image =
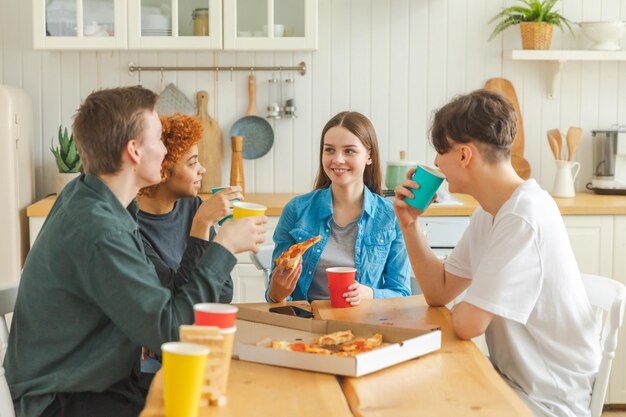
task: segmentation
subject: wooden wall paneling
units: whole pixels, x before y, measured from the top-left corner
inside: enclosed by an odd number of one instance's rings
[[[447,13],[447,24],[449,28],[454,28],[454,30],[449,30],[446,46],[446,53],[447,87],[446,85],[447,96],[450,97],[467,92],[466,81],[468,65],[467,67],[468,56],[467,44],[468,26],[467,17],[468,9],[472,6],[467,4],[467,0],[448,0]]]
[[[114,88],[120,86],[120,73],[127,67],[128,63],[124,63],[120,62],[119,53],[116,51],[101,51],[97,52],[99,60],[99,80],[101,84],[101,88]],[[146,73],[142,73],[142,83],[144,87],[154,89],[154,82],[150,86],[146,81],[150,78],[154,79],[154,75],[151,76]]]
[[[312,77],[308,70],[305,76],[294,74],[295,81],[294,90],[294,97],[297,109],[296,112],[298,117],[292,121],[291,128],[292,157],[293,161],[293,179],[292,188],[287,191],[294,192],[305,192],[312,189],[315,172],[318,164],[318,152],[314,153],[308,151],[317,145],[319,133],[312,130],[312,108],[311,99],[313,90],[311,81]],[[296,65],[301,62],[305,62],[309,70],[313,54],[310,52],[294,52],[293,61]]]
[[[13,16],[3,22],[4,31],[3,36],[4,40],[4,60],[3,83],[9,85],[22,88],[22,76],[23,72],[22,65],[22,59],[21,50],[25,47],[24,42],[20,35],[18,15],[20,11],[21,3],[13,2],[12,9]]]
[[[217,98],[217,105],[215,111],[212,115],[219,124],[223,139],[222,168],[222,176],[224,185],[228,185],[230,180],[230,172],[232,151],[231,140],[229,132],[234,121],[245,113],[245,108],[240,108],[243,106],[237,106],[237,100],[236,93],[237,91],[235,79],[231,80],[231,73],[227,72],[214,73],[215,79],[215,94]],[[211,65],[220,66],[236,66],[235,53],[230,53],[216,52],[214,61],[212,56]],[[244,179],[246,182],[246,175],[251,173],[246,172],[244,166]],[[201,65],[206,65],[204,56]]]
[[[36,186],[38,197],[55,192],[55,174],[57,170],[55,162],[52,153],[48,150],[50,146],[50,140],[57,135],[58,128],[61,121],[60,94],[62,94],[61,87],[61,55],[57,52],[42,52],[42,68],[45,69],[42,73],[42,113],[41,134],[43,154],[43,161],[41,166],[36,168],[36,175],[39,176],[40,171],[43,176],[43,181]]]
[[[33,50],[23,50],[23,65],[26,70],[24,76],[23,87],[28,93],[31,98],[33,106],[33,141],[32,145],[33,149],[34,177],[35,187],[34,191],[35,199],[43,195],[43,190],[38,190],[38,186],[42,184],[44,174],[42,169],[44,158],[43,154],[49,152],[49,142],[44,140],[41,127],[42,109],[41,105],[42,101],[42,73],[39,68],[42,68],[41,55]],[[0,78],[0,85],[2,83]]]
[[[427,105],[427,91],[428,87],[427,78],[428,65],[426,53],[428,42],[428,2],[421,0],[411,0],[409,7],[408,61],[408,95],[407,112],[408,116],[407,133],[407,160],[425,161],[425,148],[424,143],[428,143],[428,132],[430,120],[431,110]],[[396,159],[395,154],[389,159]]]
[[[452,94],[446,91],[447,84],[446,79],[447,70],[446,49],[448,45],[448,37],[449,29],[447,23],[447,1],[431,0],[429,3],[429,39],[427,56],[428,66],[428,103],[427,108],[433,110],[442,106],[451,98]],[[425,141],[425,162],[432,164],[436,156],[436,151]]]
[[[350,58],[350,28],[351,24],[350,11],[350,0],[332,0],[330,26],[332,42],[331,57],[331,111],[333,115],[339,112],[350,109],[350,82],[349,77],[351,65]]]
[[[380,153],[381,161],[385,162],[388,158],[388,145],[391,139],[390,134],[390,84],[391,68],[394,64],[390,63],[390,46],[391,38],[390,27],[391,23],[390,10],[390,2],[383,0],[372,0],[371,5],[371,59],[370,63],[371,69],[371,88],[370,103],[371,111],[369,117],[376,131],[380,146]]]
[[[178,88],[186,94],[193,103],[197,106],[196,99],[196,93],[199,91],[207,91],[209,94],[209,103],[211,100],[211,88],[212,86],[206,72],[165,72],[164,75],[165,82],[163,84],[163,88],[172,80],[171,75],[175,74]],[[175,65],[180,66],[196,66],[196,56],[201,53],[199,52],[186,51],[176,52],[176,58]]]
[[[319,140],[321,132],[325,124],[333,115],[331,107],[331,58],[330,53],[332,46],[332,40],[330,31],[327,23],[331,21],[331,0],[319,0],[319,14],[320,28],[318,38],[319,50],[311,54],[311,68],[307,73],[306,77],[310,78],[312,87],[311,96],[311,125],[310,129],[312,139],[310,145],[310,153],[313,161],[316,161],[312,165],[313,169],[312,176],[313,182],[316,178],[319,156]]]
[[[596,62],[583,62],[581,65],[581,84],[580,105],[581,125],[585,130],[604,129],[608,127],[599,125],[599,117],[600,97],[598,88],[600,73],[600,63]],[[593,151],[591,138],[589,135],[589,140],[584,141],[580,144],[578,152],[581,159],[581,167],[578,184],[590,181],[593,172],[592,163],[592,157]]]
[[[161,71],[154,71],[148,73],[150,83],[144,86],[151,89],[158,94],[169,83],[174,83],[191,101],[195,106],[195,95],[194,86],[179,82],[187,77],[189,73],[176,71],[166,72],[163,73],[163,84],[161,81]],[[157,62],[156,66],[162,65],[167,66],[178,66],[178,52],[174,51],[159,51],[157,54]],[[142,80],[144,77],[144,73],[142,73]]]
[[[475,21],[478,27],[475,28],[470,25],[470,31],[474,31],[483,32],[482,36],[478,35],[477,43],[481,49],[484,48],[484,61],[482,61],[483,71],[483,78],[478,82],[477,87],[482,87],[488,78],[499,77],[502,73],[502,47],[503,43],[502,36],[498,38],[488,41],[490,35],[497,22],[489,24],[489,20],[499,12],[503,6],[503,1],[484,0],[482,19],[478,17],[475,18],[469,17],[469,21]],[[476,7],[475,1],[473,0],[469,4],[473,5],[470,9]]]
[[[370,118],[371,108],[370,98],[371,74],[370,70],[371,54],[370,45],[372,40],[371,27],[371,0],[358,0],[350,2],[350,23],[349,27],[350,31],[349,38],[350,42],[349,51],[349,80],[350,100],[348,104],[348,109],[352,111],[358,111]]]
[[[409,95],[408,84],[410,77],[410,70],[408,65],[390,65],[389,92],[389,134],[386,145],[382,147],[388,152],[381,154],[382,163],[389,159],[398,160],[400,151],[406,151],[408,147],[408,109]],[[397,62],[406,61],[409,55],[408,42],[405,40],[409,38],[409,0],[398,0],[390,3],[390,36],[389,51],[390,62]]]
[[[293,172],[291,153],[292,140],[291,135],[291,119],[267,119],[267,106],[269,102],[269,85],[268,81],[272,76],[272,72],[257,72],[256,102],[258,114],[272,125],[274,133],[274,142],[272,147],[266,155],[255,160],[255,192],[273,192],[277,189],[291,189]],[[292,52],[277,52],[275,53],[255,53],[255,65],[262,66],[292,66]],[[276,71],[275,75],[279,80],[282,93],[283,106],[286,99],[285,79],[293,75],[287,72],[280,73]]]
[[[244,116],[247,108],[248,98],[248,72],[236,72],[231,76],[236,85],[235,89],[236,107],[236,111],[235,116],[230,126],[239,118]],[[256,192],[257,182],[257,176],[255,160],[248,160],[244,159],[244,168],[245,188],[247,193]],[[252,52],[236,52],[236,66],[251,66],[255,65],[254,59],[256,55]]]
[[[98,74],[97,70],[98,66],[98,60],[96,52],[90,51],[84,51],[79,53],[79,63],[78,61],[79,69],[78,81],[79,87],[79,98],[81,102],[93,91],[99,88],[98,81]],[[77,108],[80,104],[80,101],[76,106]]]
[[[61,122],[71,133],[71,127],[73,122],[73,118],[80,102],[80,62],[79,52],[71,51],[65,51],[61,53],[61,94],[59,97],[61,109]]]

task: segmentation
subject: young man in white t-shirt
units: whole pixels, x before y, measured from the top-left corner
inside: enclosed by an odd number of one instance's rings
[[[515,110],[503,96],[483,89],[456,98],[435,113],[432,129],[432,142],[438,153],[435,162],[447,177],[450,191],[472,195],[480,204],[472,216],[470,224],[462,239],[443,264],[430,249],[417,220],[422,213],[405,202],[412,194],[410,189],[420,186],[409,179],[397,188],[394,206],[406,244],[413,270],[429,305],[442,307],[467,289],[464,299],[452,309],[452,323],[458,338],[469,339],[485,333],[492,364],[537,416],[589,416],[590,396],[600,360],[600,347],[594,329],[591,309],[561,215],[553,199],[533,179],[524,181],[515,172],[510,161],[510,152],[516,129]]]

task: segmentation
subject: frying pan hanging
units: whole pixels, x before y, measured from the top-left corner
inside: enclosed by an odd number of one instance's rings
[[[255,103],[256,85],[256,80],[254,75],[248,76],[248,85],[249,101],[247,111],[245,116],[236,121],[230,130],[229,136],[244,136],[242,156],[246,159],[256,159],[261,157],[268,153],[273,144],[274,138],[274,133],[271,125],[263,118],[258,116]]]

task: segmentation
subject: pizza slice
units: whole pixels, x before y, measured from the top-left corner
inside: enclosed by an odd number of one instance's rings
[[[354,339],[354,335],[350,329],[346,331],[340,331],[324,335],[319,337],[315,339],[315,343],[322,345],[338,345],[342,343],[348,342]]]
[[[297,265],[304,252],[317,243],[322,240],[322,236],[320,235],[307,240],[303,242],[297,243],[293,245],[286,251],[275,260],[275,264],[278,266],[281,265],[284,260],[287,259],[287,269],[294,269]]]

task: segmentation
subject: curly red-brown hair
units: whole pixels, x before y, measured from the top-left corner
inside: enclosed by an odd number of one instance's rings
[[[196,117],[178,113],[168,116],[160,116],[162,127],[162,139],[167,150],[167,153],[162,163],[161,172],[161,177],[165,178],[165,172],[171,172],[174,166],[184,154],[188,152],[191,147],[196,144],[202,139],[203,131],[203,127],[200,121]],[[144,195],[149,197],[154,194],[159,184],[140,189],[140,195]]]

